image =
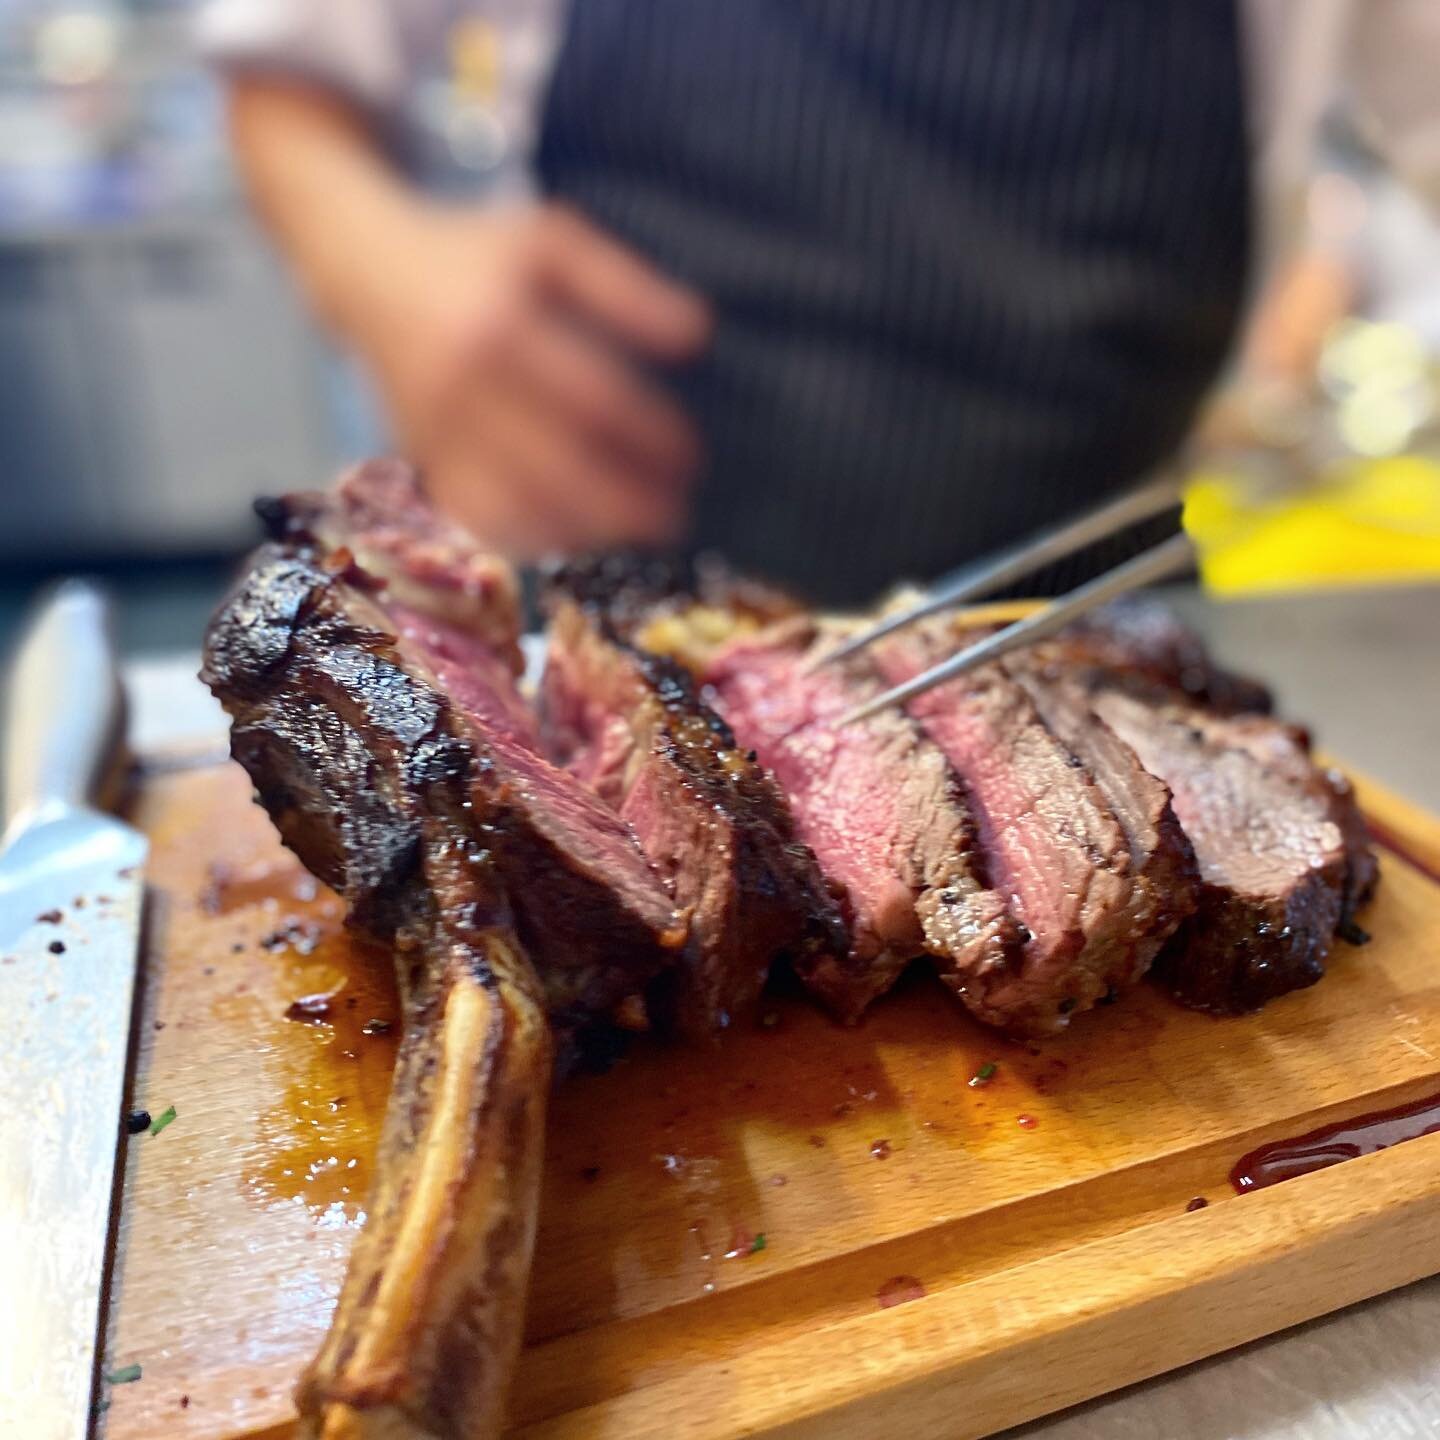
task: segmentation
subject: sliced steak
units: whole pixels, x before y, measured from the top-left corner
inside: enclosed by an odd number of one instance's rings
[[[404,761],[406,784],[424,785],[427,765],[468,774],[468,826],[453,841],[489,853],[514,910],[520,938],[539,964],[551,1012],[562,1029],[608,1011],[671,961],[685,934],[673,903],[624,822],[583,785],[539,755],[516,721],[511,699],[459,650],[469,639],[398,607],[393,617],[351,575],[312,551],[271,546],[262,552],[210,627],[204,676],[233,716],[232,751],[256,781],[257,792],[286,840],[327,882],[348,896],[360,922],[385,905],[393,880],[415,862],[418,839],[414,826],[393,820],[388,795],[395,783],[368,747],[385,744],[382,725],[413,740]],[[351,776],[346,786],[316,782],[338,766]],[[363,875],[338,874],[331,856],[362,867]]]
[[[1131,972],[1120,979],[1120,986],[1138,981],[1182,922],[1195,911],[1200,881],[1194,852],[1174,811],[1168,786],[1144,768],[1134,750],[1094,713],[1088,693],[1077,684],[1043,679],[1018,667],[1013,676],[1026,690],[1048,728],[1092,778],[1124,832],[1130,853],[1131,900],[1115,917],[1122,932],[1136,936]]]
[[[948,978],[982,1019],[1012,1030],[1039,1034],[1064,1027],[1070,1014],[1136,982],[1173,930],[1191,897],[1188,889],[1177,898],[1181,911],[1156,902],[1150,887],[1135,874],[1131,841],[1108,797],[1079,756],[1047,724],[1029,691],[1002,666],[992,665],[914,697],[907,709],[944,752],[958,775],[976,823],[989,880],[1006,899],[1025,940],[1017,965],[972,978],[962,972]],[[944,624],[912,625],[876,646],[876,662],[890,685],[908,681],[953,651],[953,632]]]
[[[831,723],[854,704],[879,693],[883,682],[863,658],[852,665],[812,668],[805,662],[835,641],[811,619],[798,618],[736,640],[714,657],[706,677],[717,708],[744,747],[753,748],[787,794],[800,839],[813,850],[828,880],[840,891],[853,942],[848,954],[811,956],[796,965],[801,978],[841,1016],[852,1020],[893,983],[910,960],[926,950],[977,984],[992,971],[1007,969],[1018,944],[1018,932],[1002,898],[989,889],[979,868],[974,828],[946,758],[909,717],[894,710],[842,729]]]
[[[1258,754],[1256,744],[1226,734],[1217,718],[1193,707],[1145,700],[1120,689],[1101,688],[1093,695],[1096,712],[1137,753],[1143,765],[1171,788],[1174,809],[1193,847],[1202,879],[1197,914],[1155,964],[1156,975],[1183,1003],[1219,1014],[1254,1010],[1276,996],[1319,980],[1341,912],[1347,869],[1345,840],[1332,812],[1333,795],[1296,782],[1293,774]]]
[[[608,596],[593,588],[579,604],[561,580],[549,590],[548,650],[541,697],[544,731],[550,754],[593,789],[633,827],[645,852],[689,920],[690,937],[684,960],[664,976],[651,1007],[687,1034],[702,1036],[751,1012],[775,958],[784,953],[802,972],[848,952],[848,935],[813,855],[797,838],[788,806],[772,778],[753,756],[739,749],[726,724],[697,696],[694,681],[677,664],[627,644],[607,620]]]
[[[1316,766],[1310,755],[1310,737],[1303,727],[1252,714],[1218,715],[1203,714],[1195,721],[1215,743],[1244,749],[1277,774],[1285,776],[1300,791],[1321,802],[1339,829],[1344,842],[1346,867],[1342,899],[1342,925],[1372,896],[1378,877],[1378,863],[1369,838],[1368,829],[1348,777],[1335,768]]]

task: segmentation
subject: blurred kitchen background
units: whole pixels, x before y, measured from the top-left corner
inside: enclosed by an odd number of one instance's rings
[[[245,213],[226,157],[217,88],[190,52],[191,6],[182,0],[0,0],[0,647],[35,588],[51,575],[78,569],[106,576],[120,599],[120,643],[129,654],[190,649],[229,567],[255,535],[249,504],[254,494],[322,482],[342,461],[384,444],[363,391],[304,318],[279,267]],[[1319,329],[1324,344],[1295,360],[1283,312],[1262,344],[1280,351],[1284,382],[1236,387],[1208,424],[1187,520],[1205,552],[1205,579],[1223,595],[1318,586],[1425,584],[1440,576],[1440,482],[1436,352],[1440,352],[1440,235],[1428,212],[1337,121],[1310,198],[1312,252],[1297,261],[1288,302],[1300,332]],[[435,134],[472,178],[505,164],[505,137],[474,88],[439,77],[426,104]]]
[[[108,577],[120,598],[120,640],[128,651],[190,647],[229,564],[255,537],[249,501],[258,493],[319,482],[343,459],[379,442],[358,394],[295,303],[287,280],[244,211],[226,155],[217,87],[191,54],[191,5],[174,0],[74,5],[42,0],[0,2],[0,643],[35,586],[53,573],[81,569]]]

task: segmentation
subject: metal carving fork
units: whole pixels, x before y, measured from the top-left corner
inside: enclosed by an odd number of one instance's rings
[[[925,617],[983,597],[1016,582],[1044,566],[1173,508],[1180,502],[1182,482],[1179,473],[1167,473],[1077,518],[1041,533],[924,596],[918,603],[868,626],[821,657],[818,664],[830,664],[859,653],[877,641]],[[980,639],[934,667],[848,711],[837,723],[852,724],[1056,632],[1092,610],[1129,591],[1185,571],[1194,563],[1195,553],[1191,540],[1182,532],[1106,572],[1024,618]]]

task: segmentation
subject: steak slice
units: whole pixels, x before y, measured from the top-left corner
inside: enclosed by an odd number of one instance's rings
[[[204,676],[234,716],[232,751],[256,781],[257,792],[286,840],[309,863],[310,852],[339,854],[366,872],[353,878],[321,869],[321,877],[348,896],[360,924],[385,901],[394,874],[413,863],[418,841],[412,827],[366,824],[392,783],[364,748],[365,725],[385,723],[433,737],[432,750],[469,771],[468,828],[454,840],[489,852],[511,905],[521,940],[539,964],[552,1017],[563,1030],[604,1014],[672,961],[685,933],[670,898],[622,820],[574,778],[539,755],[508,690],[493,683],[509,671],[491,660],[491,670],[471,663],[486,651],[474,637],[398,608],[393,616],[330,557],[271,545],[264,550],[210,627]],[[317,793],[312,777],[323,750],[345,747],[350,785]],[[309,836],[316,826],[342,836],[360,825],[365,843],[317,845]],[[325,706],[352,709],[357,717],[348,731],[336,721],[327,739]]]
[[[686,1034],[702,1036],[750,1013],[777,956],[783,953],[802,971],[848,951],[848,935],[812,853],[798,840],[785,798],[754,756],[739,749],[727,725],[697,696],[693,680],[678,665],[625,643],[607,620],[605,595],[595,588],[583,589],[584,605],[572,597],[563,574],[550,589],[547,657],[541,693],[542,721],[549,752],[610,804],[634,829],[647,856],[688,918],[690,940],[683,962],[662,977],[651,1008]]]
[[[404,1005],[404,1028],[363,1231],[355,1243],[330,1332],[297,1389],[301,1434],[416,1433],[449,1437],[498,1433],[522,1323],[536,1218],[552,1045],[541,985],[515,935],[497,860],[515,825],[480,826],[475,802],[478,757],[462,720],[429,675],[398,652],[386,619],[369,598],[307,556],[272,548],[263,554],[217,615],[206,637],[204,677],[234,718],[233,747],[290,849],[350,903],[350,922],[393,951]],[[611,969],[596,983],[602,994],[631,989],[644,977]]]
[[[1029,690],[1000,665],[988,665],[959,681],[938,686],[910,700],[907,709],[948,757],[963,785],[992,884],[1005,896],[1024,941],[1017,965],[971,978],[962,972],[946,977],[983,1020],[1018,1032],[1043,1033],[1065,1027],[1070,1014],[1138,981],[1191,902],[1193,885],[1183,888],[1173,905],[1157,901],[1151,884],[1136,873],[1132,843],[1109,798],[1080,757],[1048,726]],[[900,685],[954,651],[953,630],[943,623],[911,626],[876,646],[876,662],[888,683]]]
[[[1316,766],[1310,755],[1310,737],[1305,728],[1256,714],[1202,715],[1196,722],[1215,743],[1244,749],[1264,765],[1322,804],[1340,831],[1344,843],[1345,863],[1341,923],[1347,922],[1372,895],[1378,880],[1378,863],[1369,838],[1368,828],[1348,778],[1336,768]]]
[[[1018,666],[1011,673],[1026,691],[1047,727],[1091,777],[1123,830],[1129,848],[1132,889],[1128,904],[1115,917],[1120,933],[1134,936],[1132,970],[1120,977],[1119,987],[1134,983],[1144,975],[1163,946],[1196,908],[1199,885],[1198,870],[1192,846],[1175,814],[1168,786],[1144,768],[1134,750],[1095,714],[1086,690],[1070,682],[1046,681]]]
[[[1341,912],[1347,869],[1345,840],[1333,814],[1334,795],[1327,788],[1296,784],[1295,775],[1262,755],[1253,735],[1242,741],[1226,729],[1231,723],[1190,706],[1146,700],[1120,689],[1100,688],[1092,699],[1097,713],[1138,755],[1142,764],[1171,788],[1174,809],[1193,847],[1201,877],[1197,914],[1156,962],[1155,974],[1183,1003],[1215,1013],[1230,1014],[1256,1009],[1274,997],[1319,980]]]
[[[979,862],[974,829],[949,762],[908,716],[892,710],[843,729],[832,724],[849,707],[880,692],[882,681],[864,658],[848,665],[812,668],[807,661],[833,647],[836,638],[812,619],[800,617],[734,641],[713,658],[706,676],[716,706],[743,746],[752,747],[788,796],[799,837],[814,852],[828,880],[840,891],[853,942],[846,955],[809,955],[795,966],[799,975],[841,1017],[851,1021],[893,984],[910,960],[926,950],[978,984],[990,971],[1007,969],[1018,944],[1017,928],[1002,898],[987,887]]]

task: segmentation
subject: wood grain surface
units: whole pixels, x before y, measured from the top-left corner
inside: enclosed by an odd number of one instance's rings
[[[1327,980],[1246,1020],[1216,1021],[1181,1010],[1147,987],[1042,1044],[1009,1044],[976,1026],[922,973],[851,1031],[833,1026],[800,999],[777,997],[760,1025],[701,1052],[640,1043],[606,1074],[577,1077],[556,1095],[528,1332],[513,1404],[515,1428],[528,1436],[827,1435],[978,1436],[1440,1270],[1440,1135],[1240,1198],[1225,1181],[1231,1164],[1255,1143],[1440,1088],[1440,883],[1389,851],[1365,949],[1337,948]],[[129,1141],[107,1368],[140,1363],[142,1379],[109,1389],[108,1440],[288,1435],[290,1386],[324,1330],[357,1225],[388,1082],[395,1005],[384,956],[365,952],[341,933],[339,905],[284,855],[239,771],[228,765],[153,779],[136,811],[154,841],[149,959],[134,1103],[178,1116],[161,1134]],[[1427,866],[1440,857],[1440,823],[1366,785],[1362,800],[1390,839]],[[287,1020],[305,996],[330,996],[326,1014]],[[966,1083],[988,1060],[997,1068],[987,1085]]]

